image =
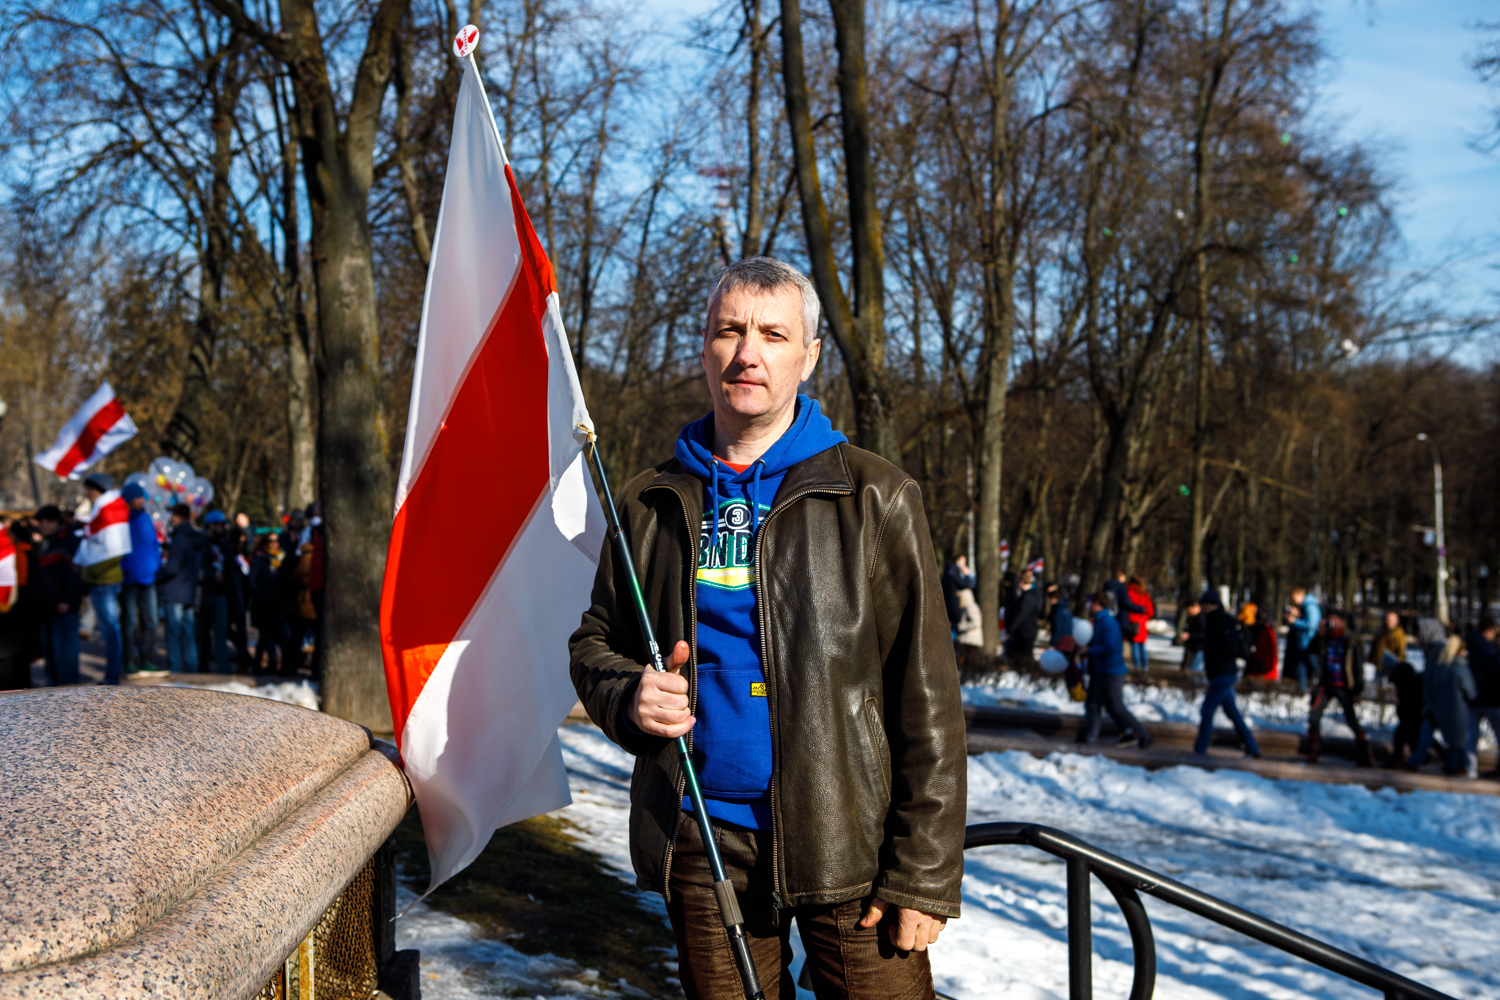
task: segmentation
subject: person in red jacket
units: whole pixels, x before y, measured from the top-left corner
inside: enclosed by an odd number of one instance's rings
[[[1148,670],[1149,660],[1146,646],[1148,633],[1147,624],[1154,616],[1155,610],[1153,601],[1146,589],[1142,577],[1136,575],[1129,577],[1128,592],[1131,601],[1142,610],[1129,613],[1128,618],[1133,627],[1132,638],[1132,655],[1133,665],[1140,670]]]

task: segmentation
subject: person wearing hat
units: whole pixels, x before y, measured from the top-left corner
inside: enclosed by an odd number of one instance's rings
[[[94,610],[98,624],[98,630],[105,647],[106,665],[103,684],[114,685],[121,683],[123,668],[123,648],[121,639],[119,594],[124,577],[121,566],[124,556],[114,556],[82,567],[82,580],[89,588],[89,601]],[[99,499],[114,488],[113,480],[106,474],[100,472],[89,475],[84,481],[85,492],[92,509],[97,506]]]
[[[161,564],[160,545],[150,516],[146,509],[146,493],[139,483],[132,482],[125,485],[121,491],[121,497],[130,508],[129,520],[132,549],[119,563],[123,577],[120,593],[120,629],[126,675],[153,669],[152,658],[156,644],[156,627],[158,616],[156,576]]]
[[[1234,694],[1239,672],[1237,659],[1247,658],[1248,649],[1239,622],[1223,608],[1220,595],[1210,588],[1199,598],[1204,620],[1204,671],[1209,683],[1201,710],[1200,725],[1193,752],[1200,755],[1207,754],[1212,737],[1214,716],[1221,706],[1233,725],[1248,757],[1261,758],[1261,752],[1254,736],[1239,711]]]

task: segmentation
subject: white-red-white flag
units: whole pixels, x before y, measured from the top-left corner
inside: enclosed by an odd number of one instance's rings
[[[576,698],[568,676],[567,640],[586,609],[603,537],[603,512],[592,486],[576,427],[591,426],[563,328],[553,270],[524,210],[477,72],[465,59],[442,202],[434,236],[381,607],[381,637],[393,719],[402,760],[419,805],[431,860],[431,890],[476,858],[496,828],[570,803],[557,730]]]
[[[129,508],[118,490],[110,490],[99,497],[91,508],[74,561],[78,566],[88,566],[128,554],[133,551],[129,523]]]
[[[8,529],[0,526],[0,613],[8,612],[17,599],[19,591],[17,560],[17,553],[13,539]]]
[[[135,435],[138,430],[106,380],[62,428],[53,446],[45,452],[35,456],[34,462],[64,478],[80,479],[84,471],[105,455]]]

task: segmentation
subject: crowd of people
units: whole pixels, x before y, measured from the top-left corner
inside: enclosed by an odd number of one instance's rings
[[[1322,720],[1327,711],[1336,708],[1353,735],[1356,766],[1373,767],[1375,755],[1358,710],[1368,679],[1395,693],[1396,721],[1386,766],[1415,770],[1437,757],[1445,774],[1477,777],[1479,743],[1483,722],[1500,739],[1500,649],[1495,618],[1486,616],[1468,628],[1446,625],[1432,617],[1415,618],[1416,638],[1409,638],[1397,611],[1387,611],[1375,635],[1357,635],[1352,615],[1343,609],[1324,610],[1316,595],[1298,586],[1281,617],[1280,628],[1266,609],[1246,600],[1235,612],[1226,606],[1226,595],[1211,588],[1187,605],[1174,642],[1182,648],[1182,670],[1206,681],[1194,751],[1206,755],[1213,738],[1215,718],[1222,710],[1247,757],[1260,758],[1261,749],[1235,698],[1243,679],[1299,692],[1308,699],[1305,760],[1316,765],[1324,754]],[[1039,561],[1004,579],[1001,618],[1003,663],[1022,671],[1039,666],[1035,654],[1042,621],[1048,625],[1052,672],[1060,672],[1073,700],[1086,702],[1078,742],[1095,742],[1105,713],[1115,721],[1121,746],[1150,747],[1152,737],[1125,706],[1124,689],[1131,670],[1149,670],[1148,635],[1158,609],[1143,579],[1120,572],[1075,605],[1068,584],[1042,584]],[[977,581],[962,556],[949,563],[941,578],[955,642],[976,647],[984,642],[972,591]],[[1074,606],[1087,608],[1086,633],[1075,628]]]
[[[172,506],[164,539],[146,510],[146,497],[140,486],[128,482],[118,494],[128,509],[129,545],[125,554],[95,562],[80,559],[79,551],[87,536],[85,507],[73,514],[48,504],[4,524],[15,552],[17,587],[8,609],[0,612],[0,690],[31,687],[33,662],[44,660],[47,685],[80,684],[81,641],[86,609],[92,611],[92,635],[104,646],[104,684],[117,684],[129,676],[179,673],[270,674],[290,678],[315,671],[322,621],[324,540],[317,503],[292,511],[277,524],[256,526],[244,512],[231,519],[221,510],[208,510],[199,519],[189,505]],[[115,488],[110,476],[94,472],[82,484],[90,507]]]

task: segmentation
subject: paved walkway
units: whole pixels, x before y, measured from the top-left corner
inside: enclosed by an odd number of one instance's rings
[[[1041,757],[1057,751],[1106,756],[1120,762],[1153,769],[1176,766],[1194,766],[1210,770],[1225,769],[1250,771],[1270,778],[1328,783],[1359,784],[1372,789],[1390,787],[1405,791],[1426,790],[1500,796],[1500,781],[1482,778],[1477,780],[1444,776],[1432,768],[1418,773],[1386,767],[1356,768],[1353,762],[1353,740],[1325,738],[1321,763],[1309,766],[1301,755],[1299,734],[1272,730],[1255,732],[1264,756],[1257,760],[1244,756],[1231,729],[1217,729],[1208,755],[1191,753],[1197,727],[1188,724],[1152,722],[1149,726],[1154,742],[1150,750],[1114,747],[1118,732],[1106,716],[1099,741],[1090,746],[1073,742],[1082,717],[1027,709],[964,706],[968,723],[968,747],[970,754],[1017,749]],[[1495,753],[1481,754],[1481,772],[1495,768]]]

